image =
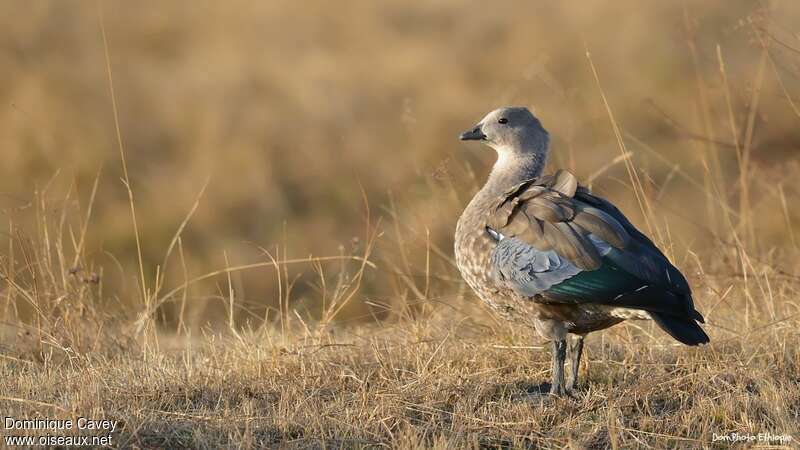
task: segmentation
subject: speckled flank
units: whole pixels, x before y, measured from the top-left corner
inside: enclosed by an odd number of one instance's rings
[[[479,213],[492,205],[490,198],[479,193],[468,206],[457,225],[455,236],[455,255],[457,265],[464,279],[476,294],[494,310],[503,315],[507,316],[512,306],[507,298],[503,298],[500,290],[495,286],[491,276],[491,253],[497,243],[485,232],[485,214]]]

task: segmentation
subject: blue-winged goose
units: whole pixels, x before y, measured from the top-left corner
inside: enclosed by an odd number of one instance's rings
[[[615,206],[579,185],[572,173],[562,170],[551,176],[541,176],[548,154],[549,136],[537,118],[525,107],[506,107],[490,112],[472,129],[462,134],[460,140],[477,140],[495,149],[498,157],[487,182],[471,201],[459,219],[455,235],[455,256],[461,274],[477,295],[503,317],[514,322],[530,325],[553,344],[552,394],[562,395],[575,389],[584,336],[588,333],[607,328],[628,319],[650,319],[675,339],[687,345],[707,343],[709,338],[696,322],[704,323],[703,317],[694,307],[689,285],[682,274],[646,236],[636,229]],[[575,335],[570,345],[571,377],[565,385],[564,374],[568,334]]]

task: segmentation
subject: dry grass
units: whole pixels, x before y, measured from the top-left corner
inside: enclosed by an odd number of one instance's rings
[[[575,400],[538,397],[538,383],[548,377],[548,352],[527,346],[536,341],[472,319],[472,313],[445,311],[421,321],[362,328],[337,328],[321,334],[292,332],[292,339],[282,339],[279,333],[244,332],[235,337],[198,336],[194,339],[162,340],[157,351],[147,352],[130,343],[101,344],[102,348],[86,351],[47,346],[46,361],[10,360],[11,355],[26,356],[18,344],[3,363],[3,413],[16,417],[100,417],[120,420],[124,428],[113,437],[119,446],[143,448],[362,447],[438,448],[495,446],[559,448],[564,447],[726,447],[712,442],[713,434],[769,432],[796,436],[800,401],[798,318],[757,325],[749,333],[722,332],[718,326],[711,326],[712,346],[693,350],[676,345],[651,327],[622,327],[590,339],[585,373],[589,379]],[[725,315],[743,321],[745,316],[726,311]]]
[[[130,448],[387,447],[414,448],[490,447],[593,448],[726,447],[714,434],[787,434],[800,440],[800,249],[797,242],[800,163],[800,40],[795,29],[800,8],[788,0],[756,5],[749,2],[658,4],[585,2],[581,8],[513,1],[493,8],[447,0],[429,4],[353,0],[345,3],[175,4],[82,3],[40,2],[24,13],[12,2],[1,5],[0,106],[0,205],[7,228],[0,253],[0,406],[5,417],[119,419],[114,444]],[[554,138],[553,166],[569,168],[618,205],[659,244],[688,277],[712,343],[698,350],[677,345],[650,323],[630,322],[589,337],[583,388],[575,399],[541,398],[538,383],[549,378],[548,343],[493,319],[473,298],[455,270],[450,251],[456,216],[483,177],[492,154],[461,149],[454,136],[491,107],[508,103],[534,104]]]

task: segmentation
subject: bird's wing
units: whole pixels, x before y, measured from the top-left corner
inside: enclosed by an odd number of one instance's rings
[[[602,257],[608,246],[623,249],[629,244],[630,235],[619,221],[601,209],[575,199],[578,188],[577,180],[571,173],[561,170],[554,175],[524,182],[505,193],[490,210],[487,225],[490,235],[500,238],[515,238],[538,252],[555,255],[559,258],[565,259],[582,271],[599,269],[602,264]]]
[[[521,183],[503,195],[489,212],[486,231],[499,242],[491,255],[495,282],[520,294],[547,303],[592,303],[639,309],[703,321],[693,307],[689,287],[685,279],[651,241],[634,227],[616,207],[579,186],[571,172],[559,171],[555,175]]]

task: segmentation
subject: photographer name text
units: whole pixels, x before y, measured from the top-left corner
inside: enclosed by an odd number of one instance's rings
[[[105,431],[111,433],[117,430],[118,421],[106,419],[98,419],[98,420],[82,417],[75,419],[53,419],[47,418],[25,419],[18,419],[11,417],[4,417],[4,426],[6,430],[49,430],[53,431],[72,430],[86,430]]]

